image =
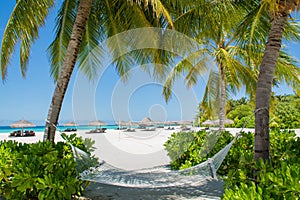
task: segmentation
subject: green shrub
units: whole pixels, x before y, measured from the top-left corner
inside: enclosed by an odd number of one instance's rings
[[[0,144],[0,185],[1,183],[0,194],[2,195],[7,199],[71,199],[73,194],[80,194],[83,189],[82,185],[85,183],[77,178],[78,173],[70,146],[63,142],[59,142],[55,145],[49,142],[40,142],[32,144],[25,144],[9,141],[2,141]],[[72,136],[73,140],[79,142],[76,144],[84,149],[83,140],[80,138],[76,138]]]
[[[279,200],[284,199],[291,200],[300,198],[300,166],[298,163],[290,164],[283,162],[275,168],[269,164],[265,164],[262,160],[255,164],[257,169],[259,169],[259,173],[258,173],[256,178],[256,182],[245,176],[245,180],[239,179],[241,180],[233,185],[231,181],[232,179],[232,173],[228,175],[227,182],[227,186],[231,189],[226,189],[222,199],[243,199],[248,196],[249,197],[245,199],[270,199]],[[246,169],[236,174],[240,175],[245,173]]]
[[[274,113],[276,117],[274,121],[278,124],[278,128],[289,129],[295,128],[299,128],[300,126],[300,113],[299,108],[296,107],[296,106],[289,102],[280,102],[276,105]]]
[[[290,131],[275,129],[270,132],[270,140],[271,162],[265,163],[261,160],[254,162],[253,146],[254,148],[254,134],[242,132],[231,148],[228,154],[217,172],[218,174],[222,176],[225,182],[225,191],[223,199],[300,199],[300,140],[296,135],[294,131]],[[230,142],[233,138],[229,132],[224,132],[219,135],[218,140],[215,144],[213,138],[218,138],[215,135],[201,131],[196,133],[192,132],[186,133],[174,133],[169,140],[165,143],[165,147],[171,159],[171,165],[173,169],[183,169],[200,163],[212,156]],[[207,144],[214,144],[212,148],[206,148]],[[204,148],[209,151],[202,154]],[[256,180],[253,179],[255,175]]]
[[[245,162],[239,162],[237,168],[231,168],[228,173],[225,179],[225,191],[223,199],[242,199],[247,195],[252,198],[247,199],[300,199],[300,157],[299,159],[300,151],[299,147],[300,145],[300,140],[296,136],[294,132],[288,131],[272,130],[270,136],[271,163],[265,163],[261,160],[254,162],[254,156],[252,152]],[[238,151],[242,154],[249,154],[241,148]],[[236,146],[234,146],[231,151],[232,152],[237,151]],[[256,170],[256,180],[252,179]],[[249,142],[253,143],[253,139],[248,138]],[[230,153],[227,157],[231,157]]]
[[[172,169],[182,169],[190,167],[200,163],[206,160],[216,153],[230,142],[234,137],[228,132],[222,132],[214,131],[210,132],[202,131],[197,132],[185,132],[173,133],[168,141],[164,145],[166,149],[171,160],[170,164]]]

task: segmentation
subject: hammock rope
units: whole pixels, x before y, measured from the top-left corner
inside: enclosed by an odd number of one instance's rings
[[[181,170],[171,170],[169,165],[167,165],[137,170],[126,170],[115,167],[102,160],[95,166],[91,167],[90,155],[70,144],[73,152],[74,158],[77,163],[80,174],[80,179],[104,184],[129,187],[148,188],[158,188],[191,184],[192,185],[210,179],[216,179],[217,175],[216,173],[234,143],[255,113],[262,109],[269,109],[267,108],[262,108],[254,111],[254,112],[246,121],[243,127],[235,136],[231,142],[224,147],[212,157],[197,165]],[[211,150],[211,148],[217,140],[217,139],[209,146],[207,146],[205,150]],[[56,126],[53,123],[52,125],[58,130]]]
[[[80,173],[80,179],[105,184],[129,187],[133,187],[148,188],[180,186],[180,185],[193,184],[209,179],[214,178],[218,178],[216,173],[229,151],[234,142],[239,135],[238,133],[232,141],[228,144],[212,157],[205,161],[199,164],[189,168],[181,170],[171,170],[169,165],[167,165],[137,170],[126,170],[115,167],[104,161],[101,161],[99,165],[95,167],[92,167]],[[74,154],[81,154],[74,156],[77,162],[83,157],[88,156],[83,154],[86,152],[76,150],[76,146],[71,148],[74,149]],[[88,162],[83,162],[84,165]],[[81,162],[77,163],[80,165]]]

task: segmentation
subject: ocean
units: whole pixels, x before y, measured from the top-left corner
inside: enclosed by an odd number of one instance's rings
[[[58,126],[58,129],[62,131],[66,129],[74,129],[74,128],[78,130],[91,130],[97,128],[94,126],[81,125],[79,126]],[[21,130],[21,128],[12,128],[9,126],[0,126],[0,134],[3,133],[8,133],[12,132],[16,130]],[[36,132],[44,132],[45,126],[38,126],[34,127],[24,127],[24,131],[27,130],[32,130]],[[118,128],[118,126],[116,125],[107,125],[105,126],[101,126],[101,128],[114,129]]]

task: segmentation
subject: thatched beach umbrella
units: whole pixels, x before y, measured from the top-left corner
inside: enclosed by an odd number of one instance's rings
[[[24,127],[33,127],[37,126],[33,123],[26,120],[21,120],[17,121],[11,124],[10,127],[13,128],[22,128],[22,133],[23,135]]]
[[[224,124],[233,124],[234,122],[234,121],[229,119],[225,119],[224,122]],[[220,120],[218,119],[213,121],[214,125],[218,125],[220,122]]]
[[[177,124],[184,125],[191,125],[194,123],[191,121],[184,120],[182,121],[181,121]]]
[[[128,126],[128,122],[123,121],[119,121],[115,123],[117,124],[115,125],[122,126]]]
[[[170,125],[168,126],[173,125],[177,125],[179,123],[176,121],[166,121],[162,123],[165,125]]]
[[[130,122],[129,120],[128,125],[132,127],[133,126],[138,126],[138,123],[131,121]]]
[[[203,122],[202,125],[206,125],[211,126],[209,125],[214,125],[214,122],[210,120],[207,120]]]
[[[149,126],[154,125],[154,123],[149,117],[145,117],[147,118],[142,119],[139,124],[139,125],[144,126]]]
[[[94,121],[93,121],[87,124],[90,126],[96,126],[96,130],[98,126],[101,126],[99,127],[107,125],[105,122],[98,120]]]
[[[69,122],[68,122],[62,125],[67,126],[78,126],[78,124],[74,123],[76,122],[71,121]]]

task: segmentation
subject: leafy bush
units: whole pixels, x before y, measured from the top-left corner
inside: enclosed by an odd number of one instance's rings
[[[284,128],[282,129],[293,128],[299,128],[300,126],[300,110],[292,104],[287,102],[280,102],[276,105],[274,113],[276,117],[274,121],[278,124],[278,128]]]
[[[206,160],[210,157],[216,153],[225,146],[232,140],[233,136],[228,132],[222,132],[214,131],[210,132],[202,131],[197,132],[185,132],[173,133],[168,141],[164,145],[166,149],[171,160],[170,164],[172,169],[182,169],[190,167],[200,163]]]
[[[24,144],[12,141],[2,141],[0,144],[0,194],[4,196],[7,199],[71,199],[73,194],[79,194],[83,189],[81,184],[85,183],[77,178],[78,174],[72,152],[70,146],[65,143],[59,142],[55,145],[49,142],[40,142],[32,144]],[[82,139],[72,136],[73,142],[77,140],[77,145],[85,148]]]
[[[261,171],[257,174],[257,182],[251,180],[248,176],[246,180],[241,180],[236,184],[230,186],[230,189],[226,189],[224,194],[223,199],[229,200],[234,199],[245,199],[244,197],[248,197],[247,199],[271,199],[278,200],[284,199],[291,200],[300,198],[300,166],[298,163],[290,164],[283,162],[278,165],[278,168],[274,168],[272,165],[266,164],[261,160],[255,164],[256,168]],[[241,175],[246,169],[245,169],[237,174]],[[230,180],[232,174],[230,174],[227,180]],[[252,196],[254,198],[248,198]],[[228,182],[226,185],[228,186]]]
[[[222,176],[225,182],[225,191],[223,199],[300,199],[300,140],[293,131],[282,131],[278,129],[271,130],[270,137],[271,163],[265,163],[261,160],[255,163],[253,151],[254,134],[242,132],[231,148],[228,154],[219,169],[217,173]],[[173,169],[183,169],[197,164],[202,162],[216,153],[231,141],[233,137],[228,132],[224,132],[219,135],[218,140],[213,147],[206,148],[207,144],[214,144],[216,135],[201,131],[196,133],[194,132],[185,133],[181,132],[172,134],[171,138],[165,143],[165,147],[171,159],[171,165]],[[254,176],[253,171],[255,171],[256,180],[253,179]],[[209,151],[202,154],[204,149]]]
[[[225,193],[223,199],[242,199],[246,196],[253,197],[252,199],[300,199],[300,157],[299,159],[300,151],[299,147],[300,141],[296,136],[294,132],[288,131],[272,130],[270,137],[271,163],[265,163],[261,160],[254,162],[253,151],[245,160],[245,162],[240,162],[236,168],[231,168],[225,179]],[[249,154],[242,148],[238,150],[240,154]],[[253,179],[253,172],[256,171],[256,180]],[[234,146],[231,151],[237,151]],[[248,141],[253,143],[253,139]],[[230,153],[227,157],[231,157]]]
[[[291,129],[300,128],[300,100],[299,96],[295,95],[286,95],[282,96],[272,96],[270,108],[270,118],[269,127],[272,128]],[[235,124],[227,125],[225,126],[230,127],[234,127],[239,128],[244,127],[245,122],[248,121],[246,128],[254,128],[255,123],[254,122],[253,110],[255,110],[255,106],[254,102],[250,101],[243,97],[243,98],[237,100],[229,99],[227,102],[226,108],[227,118],[233,120]],[[199,106],[199,111],[196,117],[196,125],[200,125],[198,123],[214,117],[212,113],[207,112],[203,106]]]

